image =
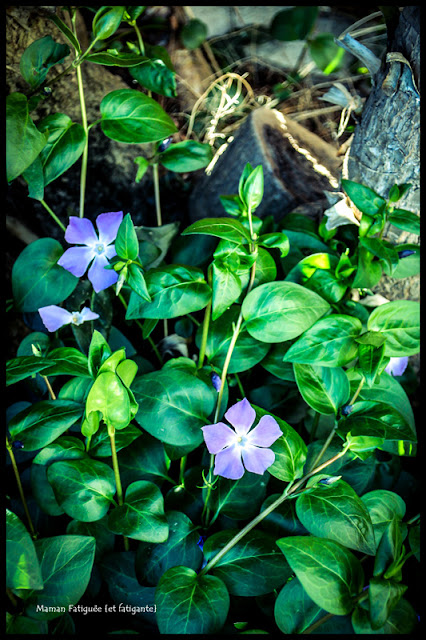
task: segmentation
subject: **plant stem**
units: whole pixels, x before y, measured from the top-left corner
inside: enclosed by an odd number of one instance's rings
[[[118,460],[115,441],[115,428],[108,426],[108,431],[110,440],[113,468],[114,473],[117,492],[118,502],[119,506],[123,505],[123,495],[120,475],[119,470]],[[127,537],[123,536],[125,550],[128,551],[129,549],[129,543]]]
[[[56,400],[56,396],[49,381],[47,376],[42,375],[42,377],[44,380],[46,384],[50,396],[52,400]]]
[[[187,460],[187,456],[186,455],[181,458],[180,463],[179,483],[179,485],[183,487],[185,486],[184,479],[184,474]]]
[[[85,145],[82,156],[80,183],[80,199],[79,216],[84,218],[84,207],[87,170],[88,146],[88,128],[87,117],[82,74],[80,66],[83,58],[80,59],[76,67],[78,90],[80,103],[82,122],[83,128],[86,136]],[[76,13],[73,14],[72,21],[72,29],[75,36],[77,37],[75,21],[76,19]],[[96,38],[91,44],[83,55],[84,57],[96,42]]]
[[[346,447],[344,449],[321,465],[308,473],[301,479],[297,482],[288,484],[281,496],[259,514],[230,540],[210,561],[198,575],[200,576],[211,570],[228,551],[234,547],[238,542],[268,515],[287,499],[308,479],[335,461],[346,453]]]
[[[335,434],[336,429],[338,425],[337,426],[337,422],[336,421],[326,440],[320,452],[315,459],[311,466],[311,469],[316,467],[319,463],[321,459],[331,443],[332,440]]]
[[[201,369],[203,365],[204,361],[207,341],[210,322],[212,306],[212,298],[211,298],[205,309],[202,330],[202,335],[198,362],[197,369]],[[207,279],[208,283],[212,288],[212,278],[211,267],[209,267],[207,274]]]
[[[137,35],[140,52],[141,56],[145,55],[145,49],[141,33],[136,23],[134,20],[133,25]]]
[[[65,233],[66,229],[66,228],[59,219],[56,215],[43,199],[40,202],[48,212],[55,221],[61,228]]]
[[[24,510],[28,523],[31,535],[34,540],[36,537],[36,533],[28,508],[20,478],[18,467],[16,461],[11,444],[6,434],[6,447],[9,453],[14,473],[18,487],[18,489]]]
[[[362,376],[358,387],[349,403],[349,405],[353,405],[355,402],[365,382],[365,378],[366,377]]]

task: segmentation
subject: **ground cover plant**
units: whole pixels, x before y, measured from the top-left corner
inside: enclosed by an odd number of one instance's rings
[[[383,239],[386,224],[419,235],[419,216],[397,205],[412,185],[395,183],[385,198],[364,184],[341,179],[341,205],[316,222],[296,211],[279,220],[255,215],[265,194],[263,166],[246,163],[238,173],[238,193],[220,193],[223,212],[181,226],[161,220],[158,168],[184,175],[209,166],[216,147],[190,138],[174,143],[177,126],[155,96],[175,96],[175,75],[165,49],[145,44],[137,22],[146,7],[98,7],[93,12],[91,44],[83,51],[76,26],[76,7],[67,8],[67,19],[52,15],[52,25],[64,35],[69,45],[58,44],[52,36],[33,42],[20,61],[20,72],[29,85],[28,95],[16,91],[7,97],[7,180],[25,179],[29,197],[38,201],[60,230],[60,240],[46,236],[29,243],[14,262],[8,313],[25,318],[29,330],[6,365],[7,407],[6,622],[8,634],[77,634],[95,624],[106,633],[196,634],[284,633],[415,633],[419,617],[417,586],[420,528],[418,498],[406,489],[417,444],[415,417],[410,396],[417,384],[409,358],[419,353],[419,303],[411,300],[392,300],[373,307],[363,304],[384,274],[401,278],[416,273],[416,249]],[[91,128],[99,127],[107,138],[125,144],[151,144],[152,154],[138,157],[137,181],[152,170],[156,196],[156,227],[135,224],[133,211],[86,211],[84,198],[91,187],[87,167]],[[113,91],[102,97],[99,121],[87,122],[81,64],[111,65],[128,70],[143,88]],[[33,116],[45,96],[50,68],[65,61],[67,73],[76,73],[82,123],[60,112],[34,122]],[[78,160],[81,164],[80,192],[76,195],[76,214],[62,221],[48,203],[50,189]],[[135,37],[127,51],[108,45],[123,24]]]

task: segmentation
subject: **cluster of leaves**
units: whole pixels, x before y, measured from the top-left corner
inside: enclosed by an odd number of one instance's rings
[[[254,214],[263,197],[263,170],[248,164],[242,168],[238,193],[220,197],[226,216],[199,220],[178,233],[175,224],[152,229],[135,226],[130,213],[124,216],[115,239],[116,256],[108,266],[119,273],[114,295],[111,288],[95,293],[87,280],[80,280],[57,264],[64,250],[60,242],[46,237],[31,243],[16,259],[12,275],[14,312],[36,315],[41,307],[61,304],[73,312],[89,299],[99,318],[81,325],[69,324],[54,335],[35,330],[22,340],[15,358],[7,362],[7,384],[25,397],[9,407],[7,445],[11,467],[18,481],[19,499],[11,495],[6,515],[7,545],[8,633],[74,633],[85,607],[128,607],[129,616],[119,618],[119,631],[155,629],[162,634],[175,633],[299,633],[318,627],[329,633],[411,633],[418,621],[403,579],[404,566],[419,559],[419,519],[407,513],[405,501],[384,480],[379,457],[384,452],[397,464],[400,456],[415,456],[417,439],[413,411],[402,383],[385,371],[391,359],[412,356],[419,351],[419,304],[408,300],[389,302],[373,309],[350,298],[354,288],[366,294],[384,272],[396,278],[414,274],[418,266],[414,249],[393,246],[382,238],[386,223],[417,233],[415,215],[394,207],[408,187],[396,184],[386,200],[367,187],[346,181],[341,185],[362,215],[360,225],[349,224],[330,230],[295,213],[276,223],[272,215],[262,220]],[[222,420],[227,406],[247,395],[256,413],[256,421],[271,414],[283,433],[271,447],[276,459],[263,475],[247,472],[239,480],[211,476],[212,465],[203,442],[203,426]],[[31,122],[27,97],[13,93],[7,107],[12,142],[8,154],[8,180],[23,174],[30,187],[30,197],[54,175],[68,170],[75,124],[50,128]],[[131,89],[108,94],[101,103],[101,127],[106,135],[120,142],[159,142],[174,134],[173,122],[154,99]],[[158,321],[171,320],[195,353],[153,363],[150,358]],[[93,20],[94,41],[112,37],[122,20],[136,23],[136,7],[101,7]],[[100,64],[124,54],[107,52],[83,54],[74,33],[56,17],[54,21],[84,60]],[[141,328],[142,340],[135,346],[125,334],[129,322]],[[175,171],[189,158],[184,151],[168,168]],[[49,47],[51,59],[63,60],[64,50]],[[177,144],[157,153],[170,161]],[[124,318],[116,311],[117,301],[123,302]],[[220,386],[212,384],[212,373],[220,377]],[[48,60],[45,44],[40,59]]]

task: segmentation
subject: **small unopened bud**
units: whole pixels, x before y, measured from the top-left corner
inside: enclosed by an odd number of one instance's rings
[[[406,249],[405,249],[398,252],[398,256],[400,259],[403,258],[407,257],[416,253],[414,250]]]
[[[161,142],[158,148],[158,152],[163,152],[171,145],[172,141],[172,137],[169,137]]]
[[[349,405],[344,405],[341,409],[341,415],[343,416],[347,416],[351,413],[353,409],[353,405],[347,404]]]
[[[22,441],[16,440],[12,443],[13,448],[18,449],[23,449],[24,447],[24,443],[23,445]]]
[[[213,372],[211,374],[211,380],[212,384],[218,393],[220,391],[222,383],[221,380],[220,376],[217,373]]]
[[[34,356],[38,357],[42,357],[42,353],[40,348],[39,345],[31,344],[31,348]]]
[[[330,485],[334,484],[336,482],[341,479],[342,476],[331,476],[333,477],[324,478],[320,480],[319,479],[319,484]]]

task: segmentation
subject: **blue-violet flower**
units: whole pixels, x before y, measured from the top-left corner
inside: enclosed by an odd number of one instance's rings
[[[385,368],[386,372],[393,376],[401,376],[404,372],[408,364],[408,357],[407,356],[403,357],[390,357],[390,361]]]
[[[69,244],[84,245],[69,248],[63,254],[57,263],[77,277],[83,276],[89,266],[88,277],[96,293],[116,283],[119,275],[112,269],[105,269],[110,259],[116,255],[114,243],[119,227],[123,218],[123,211],[99,214],[96,220],[99,238],[90,219],[71,216],[65,234],[65,239]]]
[[[274,417],[268,415],[262,416],[255,428],[250,431],[256,417],[256,413],[246,398],[228,408],[225,417],[234,428],[234,430],[224,423],[220,422],[202,427],[203,435],[208,451],[215,456],[214,474],[230,479],[240,479],[244,474],[245,470],[262,475],[268,467],[272,465],[275,459],[275,453],[269,448],[283,433]]]
[[[71,312],[56,305],[50,305],[41,308],[38,310],[42,320],[48,331],[53,332],[57,330],[61,327],[68,324],[81,325],[83,322],[99,318],[98,314],[91,311],[88,307],[84,307],[80,312],[78,311]]]

